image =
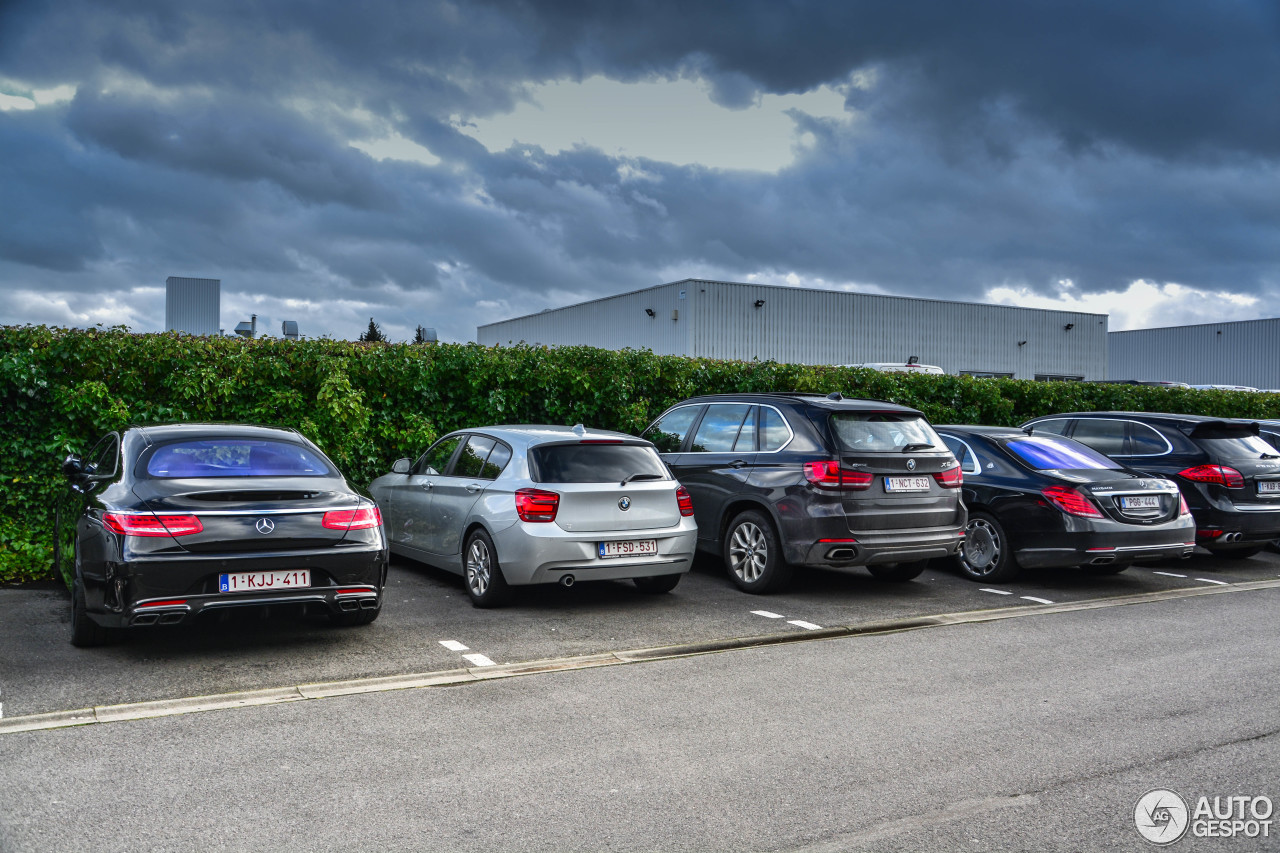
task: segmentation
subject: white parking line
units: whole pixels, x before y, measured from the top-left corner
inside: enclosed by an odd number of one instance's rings
[[[1167,572],[1157,571],[1152,570],[1152,573],[1158,575],[1177,578],[1186,578],[1188,575]]]
[[[1007,591],[989,588],[980,588],[980,591],[1002,595],[1011,595],[1014,593]]]
[[[463,657],[474,666],[482,667],[487,666],[496,666],[495,662],[482,654],[474,653],[463,655]]]
[[[779,614],[766,610],[755,610],[751,612],[752,614],[772,619],[778,619],[783,618],[783,614]]]
[[[823,627],[803,620],[788,620],[788,624],[789,624],[808,630],[819,630]]]
[[[1048,605],[1048,604],[1052,604],[1055,602],[1045,599],[1036,597],[1028,596],[1021,596],[1022,599]]]
[[[1202,578],[1195,578],[1195,580],[1207,583],[1221,585],[1230,585],[1229,583],[1218,580]]]
[[[459,652],[468,651],[469,647],[455,640],[443,640],[438,643],[450,651]]]

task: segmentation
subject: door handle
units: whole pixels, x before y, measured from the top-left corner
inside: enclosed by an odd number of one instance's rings
[[[740,469],[747,466],[749,463],[743,460],[736,460],[730,463],[730,467],[736,469]]]
[[[467,484],[465,487],[469,493],[473,493],[478,491],[482,488],[476,484]]]

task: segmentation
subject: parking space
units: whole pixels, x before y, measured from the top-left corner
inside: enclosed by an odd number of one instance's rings
[[[0,660],[0,711],[8,717],[66,709],[298,684],[472,667],[793,632],[800,635],[826,627],[862,625],[892,619],[1132,595],[1172,589],[1218,586],[1280,577],[1280,554],[1266,552],[1248,560],[1225,560],[1200,553],[1187,560],[1132,568],[1118,575],[1097,576],[1071,570],[1028,571],[1015,582],[996,585],[975,584],[939,563],[908,584],[878,581],[863,570],[799,572],[788,592],[769,596],[747,596],[731,584],[716,561],[701,558],[672,594],[646,596],[628,582],[579,583],[573,587],[519,587],[511,606],[489,611],[472,607],[457,577],[403,559],[393,561],[383,615],[369,627],[331,628],[325,620],[245,611],[180,627],[138,630],[120,645],[83,651],[67,643],[69,610],[66,594],[54,586],[0,590],[0,625],[4,626],[5,648]]]

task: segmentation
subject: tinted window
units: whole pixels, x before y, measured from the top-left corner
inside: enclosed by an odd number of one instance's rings
[[[668,479],[666,467],[652,448],[638,445],[599,445],[572,444],[534,447],[530,452],[531,477],[538,483],[618,483],[637,474],[642,475],[639,479]]]
[[[746,404],[714,404],[709,406],[692,441],[691,450],[695,452],[729,452],[733,450],[742,424],[752,407]]]
[[[758,407],[753,407],[746,416],[733,448],[734,452],[754,452],[756,448],[756,424]]]
[[[934,449],[942,451],[946,447],[929,424],[919,415],[892,413],[850,412],[833,414],[831,420],[833,430],[843,449],[854,452],[895,452],[914,445],[913,449],[924,450]]]
[[[1250,434],[1241,435],[1237,434],[1229,435],[1216,434],[1212,437],[1202,438],[1197,434],[1197,443],[1213,456],[1226,459],[1256,459],[1264,455],[1273,456],[1278,452],[1264,437]]]
[[[218,438],[176,442],[160,446],[147,461],[147,475],[158,478],[253,477],[288,476],[331,476],[335,473],[320,457],[304,446],[280,441],[238,438]]]
[[[1104,454],[1111,455],[1121,455],[1126,452],[1125,431],[1125,421],[1110,419],[1079,419],[1076,423],[1072,438]]]
[[[99,440],[91,450],[85,461],[87,465],[86,473],[101,477],[110,477],[116,473],[118,457],[119,443],[118,436],[114,433],[110,433]]]
[[[1065,419],[1052,419],[1033,423],[1030,427],[1034,433],[1050,433],[1058,435],[1065,435],[1069,421]]]
[[[1278,450],[1280,450],[1280,432],[1276,432],[1266,431],[1261,434],[1263,438],[1267,440],[1271,444]]]
[[[512,454],[510,448],[501,443],[497,443],[486,461],[480,476],[486,479],[496,479],[510,460]]]
[[[791,432],[781,415],[774,409],[767,407],[761,407],[760,411],[761,423],[761,434],[760,449],[766,451],[775,451],[782,448],[791,439]]]
[[[966,473],[979,474],[980,470],[976,458],[966,443],[952,436],[939,434],[946,447],[950,450],[960,463],[962,471]]]
[[[1006,446],[1013,454],[1031,467],[1038,470],[1063,470],[1096,469],[1119,470],[1122,466],[1092,449],[1070,439],[1041,437],[1032,437],[1010,441]]]
[[[419,462],[416,473],[420,474],[435,475],[443,474],[456,449],[464,436],[452,436],[441,440],[431,447]]]
[[[1129,437],[1128,454],[1133,455],[1160,455],[1170,450],[1170,445],[1158,432],[1148,425],[1137,422],[1129,422]]]
[[[671,411],[646,431],[643,437],[654,443],[660,452],[667,453],[678,452],[687,434],[698,411],[699,406],[686,406]]]
[[[469,438],[454,465],[453,476],[472,478],[481,477],[485,461],[495,445],[494,440],[482,436],[474,435]]]

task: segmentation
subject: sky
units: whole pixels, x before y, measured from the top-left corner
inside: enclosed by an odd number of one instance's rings
[[[304,335],[355,339],[373,317],[391,339],[409,339],[420,324],[447,341],[474,340],[478,324],[691,277],[1103,312],[1114,329],[1280,317],[1280,7],[1274,0],[965,0],[718,0],[596,0],[503,2],[230,0],[192,4],[154,0],[6,0],[0,4],[0,324],[126,325],[139,332],[164,328],[164,280],[171,275],[221,279],[223,327],[256,315],[269,333],[296,319]]]

